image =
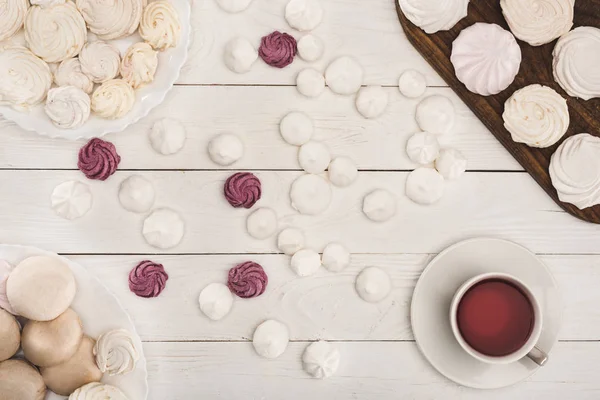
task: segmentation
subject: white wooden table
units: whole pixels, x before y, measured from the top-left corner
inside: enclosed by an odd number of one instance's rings
[[[315,67],[322,69],[337,55],[354,55],[366,69],[366,83],[386,86],[392,100],[388,112],[378,120],[366,121],[355,111],[352,98],[325,93],[317,100],[304,99],[293,87],[296,73],[307,65],[299,59],[283,70],[272,69],[259,60],[248,75],[236,75],[222,65],[223,46],[232,36],[243,35],[258,45],[260,37],[276,29],[294,34],[283,18],[285,0],[255,0],[248,11],[234,16],[221,12],[212,0],[196,0],[193,7],[194,45],[178,85],[154,113],[123,133],[108,136],[123,158],[118,172],[106,182],[89,181],[95,197],[92,212],[74,223],[57,218],[49,207],[49,194],[59,182],[84,178],[76,168],[77,152],[82,143],[48,139],[24,132],[6,121],[0,122],[0,242],[32,245],[59,252],[83,264],[115,293],[131,315],[145,344],[152,400],[227,399],[305,400],[354,399],[536,399],[579,400],[600,398],[600,227],[576,220],[555,205],[412,48],[401,31],[392,0],[323,0],[327,17],[315,32],[326,43],[326,55]],[[420,273],[432,256],[454,242],[479,235],[511,239],[540,254],[559,282],[564,296],[564,325],[548,365],[526,382],[508,389],[484,392],[461,388],[436,373],[418,352],[410,330],[409,307],[411,294]],[[354,253],[353,266],[337,276],[321,271],[316,277],[297,279],[288,267],[288,258],[277,253],[275,240],[255,241],[244,232],[247,210],[232,209],[221,196],[222,184],[231,172],[216,168],[205,153],[208,139],[222,131],[237,131],[246,143],[246,156],[232,170],[253,170],[263,182],[263,198],[259,204],[276,209],[283,225],[304,228],[311,247],[320,250],[330,241],[341,241]],[[413,117],[417,102],[402,97],[397,90],[398,75],[407,68],[418,68],[428,76],[428,94],[439,93],[451,97],[459,113],[452,144],[468,156],[470,172],[449,187],[443,201],[432,207],[417,207],[404,196],[404,180],[412,167],[403,150],[408,135],[418,130]],[[304,110],[315,119],[319,138],[336,154],[351,156],[361,168],[360,180],[349,189],[334,191],[333,204],[324,216],[302,217],[292,211],[288,196],[290,183],[299,173],[295,148],[284,143],[277,130],[280,118],[292,109]],[[181,245],[171,251],[158,253],[144,242],[140,232],[142,216],[126,212],[118,205],[117,192],[121,180],[135,173],[150,179],[157,189],[157,204],[177,209],[187,221],[187,233]],[[202,315],[196,302],[200,291],[208,282],[225,281],[228,268],[247,259],[263,264],[271,280],[266,294],[254,300],[237,301],[231,314],[221,322],[211,323]],[[319,338],[338,341],[344,361],[336,376],[326,381],[311,380],[302,370],[300,356],[308,341]],[[277,318],[289,325],[293,341],[280,359],[269,361],[259,358],[248,341],[256,325],[266,318]],[[164,264],[170,276],[166,290],[156,299],[137,298],[127,290],[127,273],[136,263],[146,257]],[[167,116],[183,121],[190,136],[182,153],[167,158],[153,153],[146,135],[154,121]],[[380,305],[366,304],[355,295],[353,286],[356,273],[369,264],[384,268],[393,279],[394,293]],[[381,186],[398,195],[400,211],[392,223],[372,224],[360,212],[363,194]]]

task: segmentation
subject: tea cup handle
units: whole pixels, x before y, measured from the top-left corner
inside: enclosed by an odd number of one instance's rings
[[[537,347],[534,347],[527,355],[527,357],[531,359],[533,361],[540,366],[544,366],[548,360],[548,355]]]

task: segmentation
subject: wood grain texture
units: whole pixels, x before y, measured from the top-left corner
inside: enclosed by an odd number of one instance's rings
[[[527,145],[513,142],[510,134],[504,127],[502,116],[505,101],[517,90],[531,84],[541,84],[552,87],[567,99],[571,120],[571,124],[564,138],[581,133],[589,133],[600,137],[600,98],[585,101],[568,96],[554,80],[552,72],[552,52],[556,41],[535,48],[524,42],[519,41],[522,52],[522,61],[519,73],[513,83],[505,90],[497,95],[485,97],[471,92],[456,78],[450,58],[453,43],[460,31],[476,22],[496,23],[504,28],[509,29],[502,13],[499,1],[471,1],[469,5],[469,15],[450,30],[429,35],[406,19],[396,0],[397,8],[397,13],[408,38],[424,57],[459,96],[473,111],[522,166],[527,170],[550,197],[569,213],[586,221],[600,224],[600,204],[580,211],[576,206],[560,201],[551,181],[548,171],[551,156],[562,141],[548,148],[542,149],[532,148]],[[600,0],[575,1],[575,26],[591,26],[600,28]]]

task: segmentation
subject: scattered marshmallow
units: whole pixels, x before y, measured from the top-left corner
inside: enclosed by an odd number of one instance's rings
[[[325,379],[335,374],[339,367],[340,361],[340,352],[335,346],[325,341],[320,341],[310,344],[305,350],[302,357],[303,367],[306,372],[313,377],[319,379]]]
[[[299,31],[309,31],[314,29],[321,23],[323,16],[323,10],[319,0],[290,0],[287,5],[285,11],[285,19],[291,27]]]
[[[180,151],[184,146],[186,139],[186,130],[182,123],[176,120],[168,118],[164,118],[155,122],[149,134],[149,139],[152,147],[157,153],[165,155],[171,155]]]
[[[209,155],[212,161],[222,166],[228,166],[236,162],[241,159],[244,153],[244,146],[240,138],[234,134],[230,133],[224,133],[217,136],[210,141],[208,148]]]
[[[247,231],[253,238],[262,240],[270,237],[276,232],[278,224],[277,216],[274,210],[267,208],[259,208],[247,217]]]
[[[299,93],[307,97],[312,98],[317,97],[321,95],[325,88],[325,79],[322,73],[316,70],[317,69],[308,68],[301,71],[297,76],[296,82],[297,84],[297,89]]]
[[[154,210],[144,221],[142,232],[145,239],[148,244],[156,248],[163,249],[169,249],[178,245],[181,241],[184,235],[185,227],[185,223],[179,214],[171,209],[162,208]]]
[[[306,174],[297,178],[292,184],[290,192],[291,206],[302,214],[309,215],[318,215],[325,211],[329,206],[331,202],[332,194],[331,188],[328,182],[320,176],[312,174]]]
[[[417,107],[416,112],[416,120],[422,131],[424,131],[435,134],[446,134],[453,128],[455,121],[455,109],[453,103],[446,97],[439,95],[433,95],[422,100]]]
[[[350,95],[356,93],[361,87],[363,80],[364,71],[360,64],[354,59],[348,56],[342,56],[330,63],[325,72],[325,77],[327,84],[334,93],[345,95]]]
[[[227,43],[224,50],[224,64],[232,71],[238,73],[245,73],[249,71],[254,63],[258,58],[258,53],[254,46],[245,38],[241,37],[237,37]]]
[[[220,320],[226,316],[230,311],[233,305],[234,298],[229,288],[225,285],[221,283],[211,283],[202,290],[199,297],[199,305],[202,312],[210,319],[216,321]]]
[[[426,132],[419,132],[410,137],[407,143],[406,151],[411,161],[422,165],[431,163],[439,156],[440,147],[436,135]]]
[[[406,182],[406,193],[407,197],[417,204],[430,205],[435,203],[440,200],[444,192],[444,177],[433,168],[420,167],[411,172],[408,176]]]
[[[292,256],[290,265],[292,269],[298,276],[303,277],[311,276],[318,271],[322,264],[320,255],[316,251],[309,249],[301,249]]]
[[[363,203],[363,212],[368,218],[375,222],[385,222],[392,218],[396,212],[396,198],[392,193],[384,189],[377,189],[365,196]]]
[[[399,80],[399,89],[402,95],[408,98],[417,98],[421,96],[425,93],[427,86],[425,76],[419,72],[411,69],[404,72],[401,76]]]
[[[286,349],[289,342],[289,329],[282,323],[275,320],[267,320],[259,325],[256,329],[253,335],[253,345],[257,353],[262,357],[269,359],[275,359],[285,352]]]
[[[316,61],[321,58],[324,52],[324,45],[321,39],[311,34],[307,34],[299,39],[297,43],[298,55],[304,60],[308,62],[312,62]]]
[[[327,147],[322,142],[310,141],[300,147],[298,154],[299,163],[302,169],[311,174],[319,174],[325,171],[331,162],[331,156]]]
[[[381,269],[376,267],[368,267],[361,272],[357,278],[355,286],[357,292],[362,299],[371,303],[377,303],[385,299],[391,291],[391,281],[389,275]]]
[[[446,179],[451,180],[457,179],[465,173],[467,166],[467,159],[461,152],[455,149],[447,148],[441,150],[439,156],[435,162],[435,167],[440,174]]]
[[[51,206],[57,215],[68,220],[73,220],[84,216],[91,208],[93,201],[93,197],[90,189],[88,185],[77,181],[67,181],[56,186],[53,191],[51,197]]]
[[[284,140],[288,143],[292,145],[300,146],[310,141],[315,129],[312,119],[307,115],[301,112],[294,111],[287,114],[280,122],[280,132]]]
[[[252,0],[216,0],[220,8],[229,13],[237,13],[246,10],[249,6]]]
[[[305,237],[304,233],[300,230],[295,228],[286,228],[280,232],[277,243],[278,247],[284,254],[289,255],[293,255],[300,250],[305,247]]]
[[[336,157],[329,165],[328,172],[329,170],[329,179],[333,185],[340,187],[346,187],[350,185],[357,179],[358,175],[358,170],[354,162],[350,158],[342,156],[343,157]]]
[[[145,178],[139,175],[132,175],[123,181],[120,186],[118,195],[120,203],[126,210],[137,213],[143,213],[149,211],[153,206],[155,199],[155,191],[153,185]]]
[[[327,269],[332,272],[339,272],[349,266],[351,261],[351,255],[345,246],[338,243],[329,243],[325,248],[323,252],[322,259],[322,265]]]
[[[356,105],[357,109],[362,116],[369,119],[373,119],[382,115],[385,111],[388,105],[389,99],[388,93],[380,86],[368,86],[360,88],[360,89],[356,97]]]

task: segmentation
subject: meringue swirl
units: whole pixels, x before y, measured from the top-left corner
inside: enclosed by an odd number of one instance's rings
[[[78,168],[85,174],[88,179],[99,180],[103,181],[107,179],[116,172],[121,159],[116,150],[115,146],[111,143],[98,138],[93,138],[85,145],[80,149],[78,159]]]
[[[68,59],[61,62],[54,73],[54,82],[59,86],[73,86],[82,90],[88,94],[92,94],[94,82],[86,75],[81,71],[81,64],[78,58],[71,58],[73,59]]]
[[[89,119],[90,113],[90,96],[77,87],[71,86],[55,88],[49,90],[46,102],[45,111],[56,127],[64,129],[72,129],[80,127]]]
[[[261,38],[261,44],[259,48],[259,56],[269,65],[279,68],[283,68],[292,63],[294,58],[297,53],[297,42],[293,37],[285,33],[276,31]]]
[[[506,101],[503,116],[504,126],[511,134],[512,138],[515,142],[524,143],[532,147],[544,148],[551,146],[560,140],[569,127],[570,117],[566,100],[550,87],[534,84],[518,90]]]
[[[27,49],[20,47],[9,47],[5,48],[0,48],[0,104],[5,105],[10,105],[16,108],[27,108],[43,101],[47,94],[52,82],[52,75],[48,65]]]
[[[150,298],[157,297],[164,290],[167,281],[169,277],[162,264],[155,263],[148,260],[146,260],[139,263],[129,274],[129,287],[131,291],[139,297]]]
[[[122,117],[128,113],[132,108],[135,101],[135,93],[131,86],[121,79],[114,79],[104,83],[93,92],[91,106],[93,111],[101,117],[109,119],[117,119]]]
[[[124,329],[117,329],[102,334],[97,340],[93,350],[97,366],[104,373],[108,373],[109,376],[122,375],[132,372],[135,368],[136,364],[139,359],[139,353],[135,345],[133,335],[128,331]]]
[[[561,201],[573,204],[581,210],[595,205],[600,204],[600,138],[591,135],[586,133],[582,133],[568,138],[561,144],[552,156],[549,169],[551,179]]]
[[[77,7],[83,16],[88,26],[89,30],[103,40],[109,40],[118,39],[130,35],[136,31],[139,25],[143,9],[146,4],[146,0],[76,0]]]
[[[67,0],[30,0],[31,5],[37,5],[43,8],[47,8],[56,5],[60,4],[64,4]]]
[[[62,4],[58,4],[48,8],[37,6],[30,7],[25,20],[25,37],[31,51],[48,63],[56,63],[78,55],[87,40],[87,30],[84,20],[72,1]]]
[[[113,386],[107,384],[96,382],[91,382],[75,390],[68,398],[68,400],[128,400],[125,394],[119,389]]]
[[[513,34],[518,38],[534,46],[539,46],[550,42],[568,32],[573,25],[574,11],[574,0],[501,0],[501,5],[503,14]]]
[[[119,51],[111,44],[101,41],[89,42],[84,46],[79,57],[82,72],[88,76],[94,83],[103,83],[115,78],[118,74],[121,60]]]
[[[142,38],[152,46],[156,50],[164,50],[168,48],[177,46],[181,33],[181,27],[178,14],[174,7],[168,1],[155,1],[146,6],[142,15],[139,32]]]
[[[600,29],[592,27],[578,27],[560,38],[555,47],[553,53],[553,70],[554,78],[569,95],[587,100],[600,96],[600,73],[598,73],[598,65],[600,65]]]
[[[268,277],[262,266],[254,262],[249,261],[238,265],[230,270],[228,276],[228,286],[233,293],[242,298],[250,298],[257,297],[264,293],[268,284]]]
[[[424,30],[426,33],[431,34],[439,31],[448,30],[455,26],[458,21],[467,16],[467,12],[469,0],[397,0],[401,9],[406,17],[414,24]]]
[[[23,25],[29,4],[27,0],[5,0],[0,3],[0,42],[11,37],[20,30]]]
[[[261,197],[261,182],[253,173],[236,173],[228,178],[224,186],[224,195],[229,204],[236,208],[242,208],[250,209]]]
[[[121,62],[120,69],[122,78],[135,89],[152,82],[154,79],[158,64],[158,54],[148,43],[140,42],[132,45],[127,51]]]

